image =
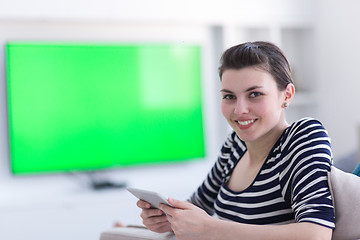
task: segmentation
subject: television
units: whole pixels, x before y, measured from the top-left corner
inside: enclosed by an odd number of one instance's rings
[[[205,135],[202,86],[202,75],[201,46],[194,44],[141,43],[132,44],[126,43],[11,41],[6,44],[6,68],[11,172],[15,175],[26,175],[104,170],[124,167],[188,161],[205,158]]]

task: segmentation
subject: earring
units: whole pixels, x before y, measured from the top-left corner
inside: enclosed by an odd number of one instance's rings
[[[286,101],[283,105],[284,108],[287,108],[289,105]]]

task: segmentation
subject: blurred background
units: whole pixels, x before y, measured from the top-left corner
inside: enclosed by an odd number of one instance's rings
[[[108,229],[117,220],[127,224],[141,224],[138,210],[135,205],[136,199],[122,189],[111,189],[95,191],[88,187],[88,176],[84,174],[53,174],[22,176],[14,176],[11,171],[10,161],[5,56],[5,42],[13,40],[85,41],[143,43],[153,42],[194,43],[203,47],[202,60],[206,149],[206,157],[189,162],[113,169],[96,173],[98,178],[110,179],[115,182],[156,190],[175,198],[186,199],[200,183],[216,159],[218,151],[230,130],[220,112],[220,85],[217,72],[220,55],[226,48],[245,41],[264,40],[273,42],[280,46],[288,57],[292,66],[297,91],[295,99],[288,110],[289,123],[301,117],[311,116],[319,119],[325,125],[332,140],[335,165],[346,171],[352,171],[358,162],[360,110],[359,78],[360,30],[356,27],[360,20],[360,2],[356,0],[251,0],[196,1],[134,0],[130,1],[118,0],[89,1],[79,0],[55,0],[51,1],[37,0],[16,0],[8,1],[0,0],[0,212],[0,239],[8,240],[29,239],[45,240],[76,239],[99,239],[101,231]]]

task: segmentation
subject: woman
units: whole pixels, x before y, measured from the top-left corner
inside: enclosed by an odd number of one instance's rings
[[[289,125],[286,121],[285,110],[293,99],[295,91],[288,62],[281,50],[275,45],[265,42],[254,42],[237,45],[224,52],[219,70],[222,87],[222,112],[234,131],[228,138],[222,148],[219,158],[202,184],[187,202],[169,199],[174,208],[162,204],[159,209],[151,209],[148,203],[140,200],[137,204],[142,210],[143,223],[151,230],[157,232],[173,231],[179,240],[202,239],[277,239],[331,239],[334,222],[334,210],[327,180],[327,173],[330,169],[332,158],[330,140],[325,129],[319,121],[309,118],[302,119]]]

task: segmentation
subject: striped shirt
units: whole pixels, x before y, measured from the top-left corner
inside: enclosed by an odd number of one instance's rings
[[[233,132],[228,138],[222,148],[219,158],[200,187],[191,196],[190,201],[206,211],[211,215],[216,215],[222,219],[251,224],[282,224],[296,222],[311,222],[331,228],[335,227],[335,221],[333,204],[327,180],[327,174],[332,163],[332,152],[329,138],[326,131],[320,122],[311,118],[304,118],[294,123],[284,131],[273,147],[258,174],[250,186],[241,192],[233,191],[226,185],[232,171],[247,149],[245,143]]]

